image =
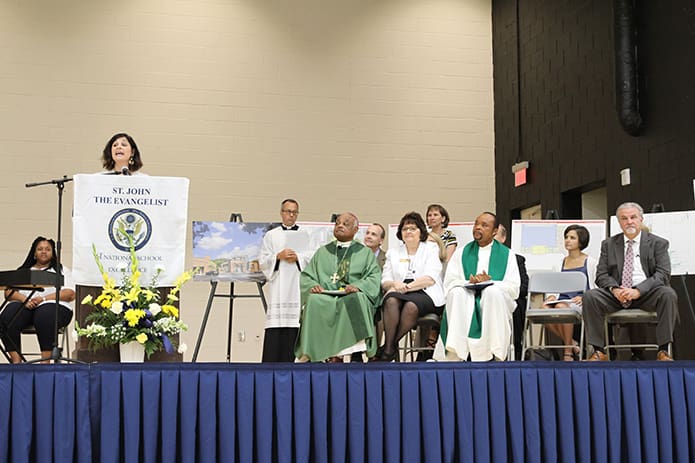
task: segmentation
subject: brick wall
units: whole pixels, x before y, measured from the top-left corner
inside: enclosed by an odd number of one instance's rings
[[[624,201],[638,201],[648,210],[653,203],[663,203],[667,211],[693,210],[693,179],[695,175],[695,64],[688,52],[695,44],[695,7],[687,0],[664,2],[636,2],[641,115],[644,120],[644,131],[636,138],[622,131],[615,109],[612,2],[601,0],[551,0],[519,3],[518,26],[515,0],[494,0],[493,5],[493,44],[495,111],[495,160],[497,209],[503,223],[508,223],[513,211],[540,202],[544,212],[549,209],[561,210],[562,192],[605,184],[608,212]],[[514,189],[511,166],[520,157],[531,162],[531,177],[527,185]],[[682,304],[680,332],[695,328],[688,308]],[[632,185],[620,186],[619,170],[631,168]],[[680,352],[695,358],[695,348],[689,344],[680,346]],[[683,302],[685,297],[680,280],[673,283]],[[519,117],[521,121],[521,144],[518,137]],[[521,112],[517,112],[520,87]],[[517,79],[517,61],[520,71]]]

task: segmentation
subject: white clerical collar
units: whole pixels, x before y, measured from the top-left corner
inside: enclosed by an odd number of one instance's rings
[[[483,246],[479,246],[479,248],[484,250],[488,249],[492,247],[494,243],[494,240],[487,245]]]
[[[351,245],[352,241],[352,240],[346,242],[336,241],[337,247],[348,247]]]

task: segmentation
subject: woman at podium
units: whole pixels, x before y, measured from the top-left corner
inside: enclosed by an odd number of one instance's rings
[[[131,136],[126,133],[117,133],[111,137],[109,141],[107,142],[103,151],[101,160],[106,174],[113,174],[132,175],[141,174],[140,170],[143,164],[139,150],[135,141]]]
[[[56,294],[55,287],[45,287],[43,292],[35,292],[28,290],[17,290],[9,289],[5,290],[5,298],[8,303],[0,315],[0,337],[12,363],[20,363],[23,359],[21,355],[21,334],[23,330],[31,326],[35,327],[41,352],[41,357],[45,359],[50,358],[55,339],[55,318],[57,313],[59,328],[64,328],[71,321],[73,312],[69,303],[75,300],[75,292],[69,277],[70,273],[68,269],[63,268],[64,282],[60,292],[59,304],[56,311]],[[29,252],[24,262],[17,270],[26,269],[56,273],[57,265],[54,240],[39,236],[33,242]]]

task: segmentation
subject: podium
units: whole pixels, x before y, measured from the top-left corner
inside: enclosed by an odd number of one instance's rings
[[[86,327],[85,318],[93,308],[79,303],[89,294],[94,298],[100,293],[104,282],[93,253],[97,253],[106,273],[119,285],[123,275],[123,265],[130,265],[130,241],[134,244],[141,284],[147,285],[163,266],[157,282],[162,302],[166,299],[169,290],[185,269],[186,238],[189,180],[185,178],[148,176],[144,175],[131,176],[88,174],[74,175],[73,230],[73,279],[76,285],[75,319],[81,327]],[[119,361],[118,346],[93,352],[88,349],[88,339],[80,338],[76,344],[76,358],[85,361]],[[158,352],[149,357],[149,361],[182,361],[182,354]]]

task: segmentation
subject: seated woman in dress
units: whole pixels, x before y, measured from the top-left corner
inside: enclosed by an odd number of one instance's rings
[[[584,273],[587,277],[587,289],[594,288],[595,284],[597,260],[582,252],[588,245],[590,237],[589,231],[582,225],[570,225],[564,231],[564,245],[569,255],[563,259],[561,271],[566,272],[574,271]],[[565,345],[574,345],[574,348],[565,348],[563,357],[564,361],[574,361],[579,353],[578,343],[573,338],[574,324],[547,324],[546,327],[560,338]],[[574,306],[582,307],[582,293],[551,295],[545,301],[553,301],[559,299],[572,300],[568,303],[557,303],[552,306],[560,308]],[[545,307],[551,307],[547,303]]]
[[[70,271],[63,267],[64,283],[61,288],[58,308],[56,312],[56,297],[55,287],[47,287],[42,291],[31,295],[32,291],[26,290],[5,290],[5,299],[10,301],[0,315],[0,336],[13,364],[22,362],[21,351],[21,333],[23,329],[34,325],[41,351],[41,357],[47,359],[51,357],[52,350],[55,339],[55,318],[57,312],[58,318],[58,327],[62,328],[68,325],[72,318],[72,309],[69,303],[75,300],[75,293],[70,277]],[[55,273],[57,265],[54,240],[39,236],[34,241],[24,262],[18,269],[40,270]]]
[[[126,133],[117,133],[111,137],[106,144],[102,154],[101,161],[106,173],[131,175],[136,174],[142,174],[139,171],[143,164],[139,150],[135,141],[131,136]]]
[[[439,258],[439,248],[437,244],[428,240],[428,233],[423,219],[419,213],[411,212],[404,215],[399,224],[396,237],[401,241],[397,249],[390,249],[387,253],[382,276],[382,289],[385,294],[382,305],[385,337],[385,342],[377,356],[383,361],[393,361],[398,353],[398,341],[417,325],[418,318],[428,313],[442,313],[445,300],[442,283],[442,263]]]

